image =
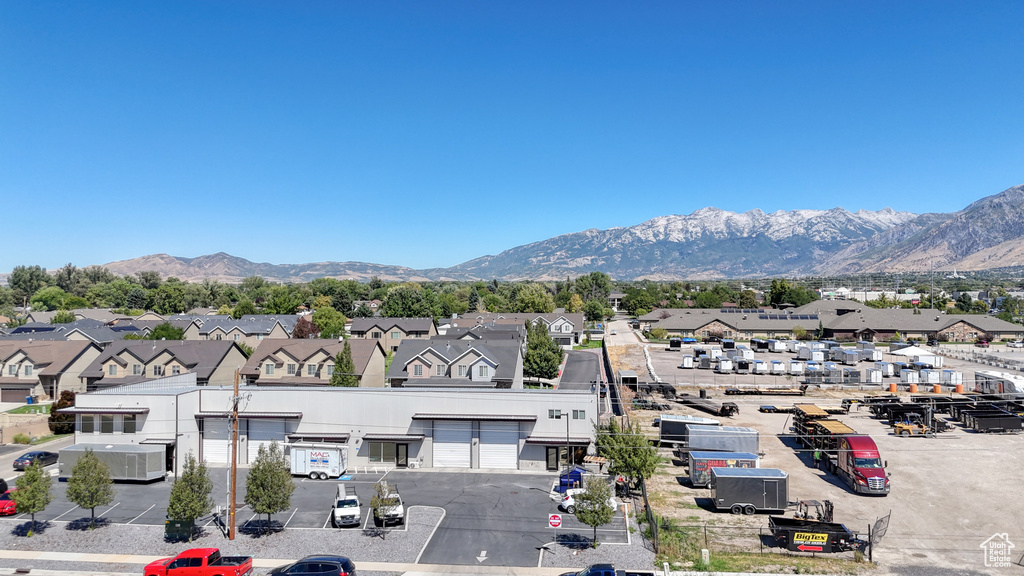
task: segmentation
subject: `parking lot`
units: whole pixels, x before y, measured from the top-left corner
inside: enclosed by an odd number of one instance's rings
[[[678,369],[681,351],[668,352],[651,344],[649,348],[654,369],[663,380],[676,382],[679,392],[696,393],[697,388],[715,384],[720,388],[708,390],[715,400],[736,402],[741,408],[738,416],[721,419],[723,425],[748,426],[760,430],[761,467],[787,470],[790,480],[790,500],[805,499],[830,500],[835,503],[835,519],[856,532],[866,533],[869,524],[892,512],[889,530],[874,550],[874,559],[886,566],[908,566],[953,567],[991,572],[985,567],[982,544],[995,534],[1005,534],[1011,542],[1024,541],[1024,512],[1016,495],[1020,469],[1024,469],[1024,434],[981,434],[955,426],[953,431],[932,438],[895,436],[885,423],[857,409],[836,418],[860,433],[873,437],[891,474],[892,490],[888,497],[856,496],[836,476],[814,469],[809,452],[779,434],[786,434],[791,424],[790,415],[758,412],[760,405],[790,406],[795,403],[812,403],[824,406],[838,406],[842,398],[881,392],[878,385],[819,391],[813,388],[803,397],[757,396],[725,396],[721,389],[735,384],[788,387],[798,385],[800,380],[750,375],[714,375],[710,370]],[[669,504],[663,513],[684,522],[751,528],[750,547],[757,550],[756,529],[767,525],[766,514],[743,518],[710,510],[710,490],[690,488],[679,465],[654,478],[651,485]],[[966,384],[973,379],[973,371],[1000,369],[959,359],[946,359],[946,368],[963,371]],[[634,411],[631,416],[656,435],[656,428],[651,427],[656,411]],[[709,415],[671,402],[671,414]],[[793,355],[761,353],[758,359],[788,359]],[[1002,354],[1023,357],[1020,353],[999,350]],[[899,380],[887,378],[884,384],[887,393],[888,384]],[[860,363],[861,370],[871,363]]]
[[[438,508],[445,511],[432,536],[420,552],[419,563],[480,565],[537,566],[542,547],[553,542],[578,543],[590,538],[593,530],[558,508],[559,497],[551,492],[557,478],[556,473],[538,474],[472,472],[447,472],[423,470],[393,470],[387,473],[387,481],[397,485],[409,516],[417,514],[417,509]],[[289,530],[360,531],[356,528],[333,528],[330,521],[331,508],[339,481],[354,488],[362,503],[363,528],[372,527],[372,513],[369,507],[375,483],[385,475],[381,474],[351,474],[336,480],[319,481],[296,477],[290,509],[273,516],[273,526]],[[171,487],[171,481],[160,481],[145,484],[115,483],[116,496],[112,504],[96,509],[96,517],[106,524],[163,526]],[[66,497],[67,483],[54,481],[53,500],[44,511],[36,514],[37,522],[67,522],[85,525],[90,513],[69,502]],[[597,534],[603,545],[627,544],[631,539],[625,523],[625,513],[621,505],[612,523],[601,528]],[[241,506],[236,513],[237,529],[241,534],[260,532],[263,528],[266,516],[257,517],[248,506]],[[215,504],[226,506],[228,468],[211,468]],[[247,469],[239,468],[238,501],[243,501]],[[564,524],[556,530],[548,527],[548,516],[553,513],[560,513]],[[212,514],[198,522],[209,530],[217,530]],[[406,526],[392,526],[391,531],[405,531]],[[27,520],[29,515],[19,514],[13,520]]]

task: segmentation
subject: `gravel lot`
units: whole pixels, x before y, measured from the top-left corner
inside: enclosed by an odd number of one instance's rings
[[[761,430],[762,467],[785,469],[790,475],[790,499],[828,499],[834,501],[836,519],[855,531],[866,532],[868,524],[892,511],[889,532],[874,550],[874,559],[893,574],[932,574],[967,574],[1020,573],[1020,566],[1002,569],[985,567],[981,544],[995,533],[1004,534],[1017,546],[1013,559],[1020,558],[1024,539],[1024,510],[1017,495],[1024,463],[1024,436],[979,434],[959,428],[935,438],[900,438],[892,435],[886,424],[856,410],[838,418],[860,433],[872,435],[889,467],[894,488],[888,498],[855,495],[835,477],[813,469],[808,454],[796,450],[794,444],[778,438],[791,425],[787,414],[763,414],[756,409],[763,404],[789,406],[797,401],[838,406],[840,399],[874,392],[853,390],[810,391],[804,398],[761,396],[726,397],[720,390],[708,390],[715,399],[733,401],[740,405],[739,416],[722,420],[724,425],[750,426]],[[744,526],[752,530],[768,525],[766,516],[736,517],[704,509],[711,492],[690,487],[682,482],[684,468],[678,467],[678,477],[670,472],[653,479],[667,515],[695,523]],[[696,387],[680,385],[685,381],[707,386],[717,379],[709,370],[678,370],[680,352],[668,352],[651,344],[650,349],[655,370],[666,381],[678,380],[680,392],[696,393]],[[768,387],[797,385],[764,376],[717,376],[719,387],[750,383]],[[964,360],[947,358],[945,368],[964,371],[965,381],[972,380],[974,371],[999,369]],[[632,416],[654,434],[658,431],[650,425],[657,413],[650,411],[632,411]],[[671,413],[709,415],[674,404]],[[757,358],[788,359],[788,354],[759,354]]]

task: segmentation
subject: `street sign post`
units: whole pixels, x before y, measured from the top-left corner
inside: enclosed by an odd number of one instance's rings
[[[549,522],[549,527],[553,528],[557,528],[561,526],[562,519],[560,514],[550,514],[548,524]]]

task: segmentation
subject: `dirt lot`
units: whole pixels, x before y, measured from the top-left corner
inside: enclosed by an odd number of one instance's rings
[[[888,497],[857,496],[834,476],[813,468],[810,455],[778,437],[789,430],[789,415],[758,412],[761,404],[788,406],[796,402],[811,402],[821,405],[838,405],[842,398],[881,393],[877,386],[872,390],[811,390],[805,398],[758,396],[724,396],[720,390],[708,390],[715,399],[733,401],[740,405],[740,415],[723,419],[723,424],[754,427],[760,431],[761,467],[785,469],[790,475],[790,499],[830,499],[835,505],[835,520],[865,534],[870,523],[892,512],[888,532],[873,552],[883,571],[903,567],[941,567],[990,573],[1020,573],[1020,566],[999,569],[986,567],[981,544],[995,534],[1006,534],[1011,542],[1024,542],[1024,507],[1019,496],[1020,471],[1024,469],[1024,436],[979,434],[959,428],[935,438],[901,438],[892,435],[886,424],[856,410],[837,418],[859,432],[874,437],[891,474],[892,490]],[[668,466],[649,482],[652,504],[660,514],[687,525],[708,526],[711,549],[759,549],[758,528],[767,528],[767,515],[745,517],[711,511],[709,490],[689,488],[683,466]],[[768,376],[715,376],[708,370],[679,370],[680,354],[651,345],[652,364],[662,381],[675,382],[680,392],[696,393],[693,381],[700,387],[756,384],[763,387],[796,385],[798,381]],[[999,369],[948,358],[946,368],[963,371],[968,386],[976,369]],[[655,437],[657,429],[651,426],[656,412],[634,411],[630,415]],[[672,414],[708,415],[673,403]],[[757,358],[790,359],[790,354],[764,354]],[[1014,562],[1024,549],[1019,543]]]

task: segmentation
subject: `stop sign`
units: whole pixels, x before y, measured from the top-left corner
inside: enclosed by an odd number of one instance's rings
[[[562,519],[560,514],[549,514],[549,526],[552,528],[559,528],[562,522]]]

